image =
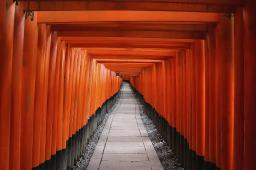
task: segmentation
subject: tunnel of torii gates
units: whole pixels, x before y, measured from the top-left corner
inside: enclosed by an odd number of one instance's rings
[[[57,152],[65,149],[69,139],[83,128],[101,105],[117,92],[123,80],[128,80],[132,85],[174,130],[181,135],[188,145],[190,150],[207,161],[224,170],[254,170],[256,165],[256,21],[256,0],[250,0],[136,0],[110,1],[100,0],[91,1],[83,0],[25,0],[21,1],[5,0],[0,0],[0,144],[0,170],[27,170],[37,167],[53,157]]]

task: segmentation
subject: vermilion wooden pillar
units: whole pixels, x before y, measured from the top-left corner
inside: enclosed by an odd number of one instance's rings
[[[71,83],[70,92],[70,97],[69,106],[70,104],[69,108],[70,106],[69,113],[70,117],[68,125],[68,131],[69,129],[68,136],[69,137],[73,136],[72,135],[72,125],[73,115],[72,117],[73,113],[73,102],[72,102],[74,94],[73,92],[74,88],[75,81],[74,76],[75,61],[76,59],[73,55],[73,50],[70,50],[70,53],[68,57],[71,59],[70,66],[71,64],[70,69],[70,79]]]
[[[58,121],[59,113],[59,106],[60,102],[59,98],[60,92],[60,61],[60,55],[59,55],[61,48],[61,43],[59,40],[57,44],[56,59],[55,75],[54,80],[54,90],[55,88],[54,94],[55,92],[54,99],[54,103],[55,103],[53,108],[53,112],[50,114],[53,114],[53,118],[52,133],[51,151],[51,154],[54,155],[55,155],[57,151],[58,139],[58,131],[59,131],[58,127],[59,119]]]
[[[256,3],[254,0],[248,0],[243,12],[244,26],[244,83],[244,170],[251,170],[255,169],[255,165],[256,159],[255,155],[256,149],[256,136],[255,132],[256,126],[256,103],[255,105],[256,97],[256,90],[255,86],[256,82],[256,74],[255,70],[256,62],[256,32],[256,13],[255,9]]]
[[[178,70],[179,76],[179,94],[179,111],[176,113],[180,116],[178,116],[179,129],[179,133],[183,136],[185,135],[184,132],[184,124],[186,117],[185,119],[184,106],[184,91],[185,87],[184,80],[184,75],[185,59],[185,51],[183,50],[182,49],[179,53],[178,63],[178,67],[179,71]]]
[[[77,120],[76,119],[77,128],[78,130],[81,126],[81,118],[82,120],[81,115],[81,96],[80,92],[82,92],[81,89],[81,85],[83,84],[82,80],[83,72],[83,64],[84,62],[82,56],[83,52],[81,50],[81,53],[79,57],[80,62],[78,75],[79,75],[78,79],[77,94]]]
[[[80,90],[81,92],[80,107],[80,111],[81,117],[80,124],[81,128],[86,122],[86,118],[87,116],[85,111],[86,109],[86,99],[87,95],[86,86],[87,84],[86,79],[88,75],[87,73],[88,69],[88,59],[87,54],[83,51],[85,55],[85,56],[82,57],[83,61],[82,69],[81,82]]]
[[[0,47],[1,55],[0,53],[1,58],[0,63],[0,150],[1,154],[0,155],[0,159],[1,169],[5,170],[9,169],[10,135],[10,123],[12,107],[11,105],[12,101],[11,102],[12,74],[12,70],[13,48],[13,41],[14,19],[14,14],[15,6],[11,0],[2,0],[0,3]]]
[[[191,93],[192,89],[191,88],[191,83],[194,81],[191,79],[192,69],[192,59],[193,57],[190,49],[187,49],[186,52],[186,85],[186,91],[185,95],[186,105],[186,114],[187,114],[186,129],[187,133],[186,131],[187,136],[186,137],[188,144],[191,144],[191,140],[193,135],[192,136],[191,129],[191,121],[193,114],[191,108]]]
[[[194,61],[195,71],[196,77],[195,82],[196,86],[195,91],[196,89],[196,98],[193,100],[196,100],[196,111],[193,116],[196,116],[196,122],[194,122],[196,125],[196,151],[198,155],[203,156],[204,156],[204,152],[205,146],[204,148],[205,142],[205,53],[204,48],[205,48],[203,40],[202,40],[195,43],[195,55],[193,59]]]
[[[85,101],[86,107],[86,113],[85,122],[87,122],[89,118],[90,108],[90,104],[89,100],[91,93],[90,94],[91,85],[90,87],[91,82],[90,79],[92,75],[91,74],[90,69],[91,71],[91,66],[92,60],[88,58],[90,57],[88,56],[87,55],[88,59],[88,63],[87,74],[86,85],[87,95],[84,97],[86,97]],[[112,81],[114,80],[112,79],[111,79]]]
[[[23,10],[22,5],[18,6],[15,6],[15,10],[14,31],[13,52],[13,66],[12,75],[13,75],[12,102],[11,126],[10,145],[10,160],[16,160],[14,161],[10,161],[10,170],[15,170],[20,169],[20,150],[22,146],[20,145],[21,131],[21,119],[22,97],[22,77],[23,53],[24,31],[24,23],[25,19]]]
[[[63,131],[64,122],[63,121],[63,115],[64,107],[65,107],[63,103],[64,101],[64,78],[65,74],[64,69],[65,63],[66,45],[66,43],[62,42],[60,48],[59,56],[60,60],[59,67],[59,79],[60,83],[58,88],[59,90],[59,97],[58,114],[58,118],[57,130],[58,128],[57,135],[57,147],[56,145],[57,151],[59,151],[63,149],[63,140],[62,142],[64,132]]]
[[[157,79],[155,78],[157,78],[156,75],[156,64],[153,65],[152,76],[152,90],[153,94],[152,99],[153,97],[153,101],[152,105],[155,107],[156,105],[157,99],[158,101],[157,96],[157,91],[156,87],[157,89],[156,84]]]
[[[234,150],[233,155],[234,153],[234,159],[233,164],[234,170],[239,170],[243,169],[243,165],[244,159],[243,155],[244,153],[244,103],[244,50],[243,46],[244,42],[243,19],[243,10],[244,9],[240,8],[236,11],[234,18],[234,50],[234,55],[235,75],[234,80],[235,85],[234,90],[234,103],[235,101],[234,108]]]
[[[213,25],[209,26],[209,31],[207,36],[206,47],[206,53],[207,51],[206,60],[206,111],[206,115],[208,115],[206,118],[208,117],[209,129],[209,155],[209,159],[205,159],[208,161],[214,163],[217,161],[217,155],[216,157],[217,151],[217,114],[216,103],[217,99],[216,90],[217,90],[216,85],[216,76],[215,72],[216,68],[216,57],[215,59],[216,47],[214,29],[215,29]]]
[[[63,141],[63,146],[66,147],[66,141],[68,140],[69,136],[69,130],[70,112],[70,108],[71,90],[72,81],[71,76],[71,64],[72,58],[70,56],[70,52],[71,52],[70,48],[67,48],[66,55],[65,61],[66,59],[65,66],[65,83],[64,81],[65,93],[64,104],[65,108],[63,112],[64,116],[64,121],[63,134],[64,132]]]
[[[73,77],[74,81],[73,82],[72,92],[73,94],[71,104],[71,116],[72,114],[71,118],[70,129],[70,134],[71,136],[74,135],[76,128],[75,130],[76,116],[76,103],[77,99],[76,96],[76,92],[78,76],[78,72],[77,67],[78,69],[79,58],[77,53],[78,52],[74,50],[73,56],[71,57],[74,57],[74,64],[73,75],[74,73]],[[92,101],[95,102],[94,98],[93,97]]]
[[[175,91],[174,84],[175,86],[174,75],[174,68],[175,70],[174,61],[176,59],[171,59],[170,62],[170,76],[169,74],[170,78],[170,93],[167,95],[170,95],[171,98],[169,107],[170,107],[170,123],[169,121],[170,125],[174,128],[175,127],[174,122],[175,106]]]
[[[53,129],[53,122],[54,112],[55,102],[54,98],[55,94],[54,93],[56,92],[54,84],[55,84],[55,74],[56,62],[57,44],[57,38],[56,34],[53,34],[51,38],[50,56],[49,67],[48,93],[47,98],[47,105],[46,124],[46,138],[47,140],[45,150],[45,160],[49,160],[51,156],[52,139]]]
[[[179,131],[180,133],[180,118],[179,116],[181,107],[180,109],[180,97],[181,99],[180,92],[180,66],[181,62],[180,60],[180,56],[178,53],[175,60],[175,92],[176,90],[175,97],[176,100],[175,105],[175,117],[174,121],[175,127],[178,133]]]
[[[196,152],[196,148],[197,144],[196,142],[197,136],[197,130],[196,128],[197,124],[196,120],[197,116],[197,97],[196,89],[197,89],[196,85],[197,81],[196,70],[196,57],[197,59],[195,48],[192,48],[191,50],[192,54],[191,54],[192,59],[191,63],[192,61],[191,79],[192,77],[191,88],[193,89],[191,93],[191,135],[192,133],[191,138],[190,149],[195,152]]]
[[[217,63],[216,67],[217,75],[217,82],[218,94],[217,98],[218,114],[218,151],[217,164],[224,170],[233,170],[233,140],[234,130],[233,132],[234,126],[234,58],[232,50],[233,46],[232,41],[232,21],[231,23],[232,16],[222,16],[216,28],[216,57]]]
[[[36,75],[37,43],[37,38],[38,34],[37,29],[37,20],[36,14],[32,22],[29,17],[25,22],[24,46],[23,57],[23,85],[22,90],[23,88],[22,102],[23,100],[22,106],[21,121],[22,119],[21,128],[21,169],[31,169],[32,167],[33,132],[34,116],[34,110],[35,88]]]
[[[92,73],[93,61],[94,60],[90,60],[90,64],[88,69],[89,75],[88,80],[90,80],[88,83],[88,98],[92,98],[90,97],[94,94],[92,92],[92,88],[93,84],[92,83],[92,79],[93,75],[90,73]],[[88,107],[87,111],[88,115],[87,114],[88,120],[91,115],[91,111],[92,103],[91,101],[87,101],[88,105]]]
[[[166,121],[167,119],[167,112],[166,114],[167,110],[167,96],[166,81],[166,61],[162,61],[162,69],[163,83],[163,87],[162,85],[163,91],[163,116]],[[150,97],[151,99],[151,96]]]
[[[47,25],[41,25],[39,26],[38,35],[38,41],[37,58],[37,62],[36,67],[37,67],[35,91],[35,99],[34,120],[34,125],[33,130],[34,128],[33,151],[33,167],[35,167],[39,165],[40,161],[40,155],[43,154],[44,156],[44,151],[41,150],[40,147],[45,145],[46,140],[45,139],[45,134],[41,132],[45,132],[45,127],[46,121],[45,123],[46,108],[45,101],[48,97],[44,94],[48,94],[45,88],[45,82],[47,82],[46,78],[45,80],[45,73],[47,68],[48,70],[48,65],[47,61],[49,57],[49,50],[50,40],[50,33],[46,26]]]
[[[169,126],[170,125],[171,125],[170,121],[171,122],[172,111],[171,113],[172,106],[171,108],[172,103],[171,102],[172,98],[171,91],[171,59],[168,59],[166,62],[166,115]]]
[[[92,115],[95,103],[95,101],[93,99],[94,99],[94,95],[92,94],[95,94],[95,88],[94,83],[95,79],[94,75],[91,75],[90,80],[91,78],[90,89],[90,98],[92,98],[92,102],[91,100],[90,103],[89,117],[91,117],[91,115]],[[95,68],[95,61],[92,61],[92,66],[90,70],[91,73],[95,73],[96,69]]]
[[[45,41],[46,41],[43,49],[42,50],[42,54],[46,57],[44,58],[43,77],[43,84],[42,86],[43,90],[43,94],[42,98],[43,98],[42,104],[42,108],[41,113],[42,111],[41,124],[41,129],[40,134],[41,132],[40,139],[40,153],[39,164],[43,163],[45,161],[46,155],[46,142],[48,142],[48,139],[46,138],[47,124],[47,118],[48,94],[48,90],[49,70],[50,64],[49,66],[50,56],[51,38],[51,34],[49,26],[43,25],[41,26],[44,27],[45,32]]]

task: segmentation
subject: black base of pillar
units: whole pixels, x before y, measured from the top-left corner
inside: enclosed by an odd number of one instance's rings
[[[99,108],[97,110],[94,115],[90,117],[87,124],[76,132],[67,142],[67,146],[64,150],[59,151],[48,160],[38,166],[33,168],[33,170],[72,170],[75,163],[82,153],[83,150],[86,146],[87,145],[90,138],[94,133],[98,126],[101,124],[105,117],[106,113],[111,112],[114,107],[117,101],[120,96],[120,93],[116,93],[115,95],[110,98]]]
[[[152,121],[162,136],[166,141],[169,146],[171,147],[178,158],[180,162],[186,170],[221,170],[213,162],[209,162],[205,160],[203,156],[198,155],[197,153],[190,149],[189,145],[186,138],[177,131],[174,127],[170,126],[166,120],[148,103],[146,103],[142,95],[135,89],[133,89],[136,94],[138,100],[144,107],[144,112]]]

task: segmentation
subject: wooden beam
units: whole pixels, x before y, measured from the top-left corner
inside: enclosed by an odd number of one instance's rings
[[[141,72],[141,71],[144,67],[129,68],[125,67],[125,68],[118,67],[104,64],[105,67],[113,71],[118,72],[123,72],[127,73],[136,72]]]
[[[111,69],[112,71],[121,72],[127,72],[125,73],[132,72],[140,72],[143,68],[150,67],[155,63],[106,63],[103,65],[107,68]]]
[[[152,44],[146,43],[148,44],[132,43],[128,43],[124,42],[118,43],[112,43],[114,42],[109,43],[99,42],[100,43],[90,42],[67,42],[71,48],[97,48],[95,47],[102,48],[157,48],[174,49],[187,49],[191,47],[192,46],[188,43],[167,44],[160,44],[154,43],[156,44]]]
[[[176,31],[62,31],[58,32],[58,34],[59,37],[126,37],[145,38],[152,38],[171,39],[205,39],[206,35],[206,33],[204,32],[194,32]]]
[[[69,45],[70,47],[79,48],[99,47],[106,48],[162,48],[175,49],[179,49],[190,48],[192,43],[196,40],[186,39],[169,39],[149,38],[144,38],[124,37],[72,37],[61,37],[61,40],[66,41]]]
[[[164,39],[158,38],[145,38],[127,37],[93,37],[90,36],[86,37],[60,37],[60,40],[68,42],[97,42],[101,41],[108,42],[133,42],[143,43],[147,43],[158,44],[156,43],[165,44],[182,43],[193,43],[197,40],[191,39],[181,39],[169,38]]]
[[[95,58],[96,56],[107,57],[109,58],[109,56],[120,56],[118,57],[124,56],[122,57],[137,56],[150,57],[154,56],[163,57],[167,57],[176,56],[177,52],[177,50],[165,49],[153,49],[135,48],[87,48],[86,50],[89,56],[91,56]]]
[[[106,63],[103,65],[108,66],[115,67],[117,68],[124,69],[124,67],[129,68],[139,68],[143,67],[152,66],[152,63],[134,63],[130,62],[120,63],[113,62],[111,63]]]
[[[55,24],[51,25],[51,30],[56,31],[79,31],[83,30],[92,31],[111,31],[115,30],[122,31],[157,31],[196,31],[207,32],[208,30],[208,24],[206,24],[199,22],[190,23],[174,22],[84,22],[86,23],[62,24]]]
[[[94,58],[95,59],[106,59],[104,58],[109,59],[125,59],[129,60],[134,59],[136,60],[141,59],[158,60],[163,60],[173,57],[175,57],[177,53],[176,52],[172,52],[174,53],[167,56],[155,55],[150,55],[152,56],[148,55],[136,54],[131,55],[125,54],[121,54],[117,55],[119,54],[112,55],[108,54],[109,55],[91,55],[90,57]]]
[[[63,1],[45,0],[39,0],[41,1],[34,0],[30,0],[29,4],[25,1],[29,0],[23,0],[23,5],[25,6],[25,10],[29,8],[35,11],[65,11],[84,10],[88,11],[89,10],[133,10],[137,11],[137,10],[160,11],[191,11],[198,12],[196,11],[203,12],[234,12],[237,6],[241,5],[244,2],[241,0],[175,0],[163,1],[165,0],[157,1],[152,1],[148,0],[144,1],[122,0],[123,1],[99,0],[92,0],[94,1],[86,0],[67,0]]]
[[[154,59],[155,60],[149,59],[97,59],[95,60],[99,63],[158,63],[163,61],[164,60],[160,60]]]
[[[163,11],[117,11],[113,10],[103,11],[97,10],[99,11],[43,11],[37,12],[38,20],[39,23],[73,23],[96,22],[112,22],[116,21],[139,22],[154,22],[158,21],[158,22],[162,21],[168,22],[166,21],[172,22],[170,21],[177,22],[219,22],[219,13],[191,12],[185,12]]]

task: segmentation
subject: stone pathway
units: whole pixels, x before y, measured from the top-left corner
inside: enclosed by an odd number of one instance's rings
[[[139,107],[134,96],[130,87],[127,83],[124,83],[121,90],[121,98],[117,106],[110,116],[105,126],[95,150],[93,155],[87,168],[89,170],[164,170],[159,160],[156,152],[149,138],[146,130],[140,116],[139,111]]]

